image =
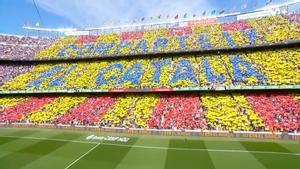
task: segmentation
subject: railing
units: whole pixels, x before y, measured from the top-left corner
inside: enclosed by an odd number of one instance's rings
[[[176,130],[154,129],[139,129],[131,128],[129,129],[113,127],[88,126],[76,125],[72,125],[50,124],[44,124],[22,123],[13,123],[9,124],[5,123],[0,123],[0,127],[19,128],[38,128],[55,129],[74,130],[78,131],[101,132],[121,133],[128,134],[137,134],[150,135],[173,136],[182,136],[205,137],[215,137],[238,138],[264,139],[288,140],[300,141],[300,133],[298,132],[291,133],[283,132],[262,132],[240,131],[221,131],[199,130],[201,129],[195,130]]]

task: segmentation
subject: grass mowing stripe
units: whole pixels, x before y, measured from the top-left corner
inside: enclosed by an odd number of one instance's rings
[[[24,148],[34,144],[40,141],[36,140],[30,140],[18,139],[14,139],[12,140],[11,141],[4,144],[0,145],[0,158],[7,156],[10,154],[12,154],[19,151],[19,150],[24,149]]]
[[[25,136],[32,135],[36,133],[39,133],[39,131],[35,130],[16,130],[18,131],[8,132],[10,133],[5,133],[4,136],[10,135]]]
[[[131,148],[130,145],[136,144],[135,143],[137,139],[136,138],[132,138],[129,142],[125,143],[130,146],[128,147],[118,147],[109,145],[105,145],[105,142],[101,143],[101,144],[82,159],[81,158],[80,163],[77,163],[72,166],[72,168],[76,169],[76,168],[80,169],[85,168],[96,168],[111,169],[115,169],[117,166],[127,154]]]
[[[128,169],[126,168],[133,169],[164,169],[166,156],[167,156],[167,150],[165,149],[149,149],[134,147],[138,145],[143,146],[143,145],[156,146],[162,146],[166,147],[170,144],[168,139],[146,139],[142,137],[140,137],[133,147],[132,146],[130,150],[127,154],[119,164],[116,169]]]
[[[299,153],[300,153],[300,141],[298,144],[294,144],[284,143],[277,143],[279,144],[290,151],[290,152]]]
[[[252,151],[273,151],[275,150],[276,152],[291,153],[289,150],[278,144],[274,142],[261,142],[245,141],[240,141],[240,142],[247,150]]]
[[[2,139],[0,139],[0,158],[7,155],[15,152],[19,150],[24,148],[25,147],[36,143],[37,141],[28,140],[27,142],[23,142],[25,141],[21,139],[23,138],[17,137],[2,137]],[[14,135],[17,134],[21,136],[26,136],[31,135],[35,133],[40,133],[36,131],[28,131],[24,132],[20,131],[12,130],[9,132],[0,133],[3,135],[12,134]]]
[[[23,167],[32,162],[53,151],[66,144],[67,142],[52,141],[46,140],[42,140],[38,142],[29,146],[23,148],[13,153],[7,155],[0,158],[1,169],[12,169],[19,168]],[[57,136],[61,135],[60,133],[59,135],[55,135]]]
[[[75,140],[81,137],[82,137],[82,133],[78,133],[68,132],[63,131],[61,134],[56,135],[51,138],[56,139],[62,139]]]
[[[29,164],[22,168],[23,169],[63,169],[71,163],[76,159],[86,152],[95,145],[93,144],[81,144],[68,142],[68,143],[52,152],[51,152],[35,161]],[[45,165],[45,164],[49,164],[50,165]]]
[[[215,168],[218,169],[267,169],[250,153],[239,153],[215,152],[209,151],[210,158],[212,159]],[[247,151],[239,142],[235,141],[205,141],[206,148],[211,149],[223,149],[242,150]],[[244,165],[246,164],[252,164],[250,165]]]
[[[85,156],[92,151],[101,144],[99,143],[97,144],[85,153],[70,164],[66,167],[65,168],[65,169],[69,169],[69,168],[80,160]]]
[[[2,144],[6,144],[13,141],[17,139],[20,139],[18,138],[14,137],[16,138],[12,138],[4,137],[3,139],[3,136],[0,140],[0,148]]]
[[[241,144],[267,169],[272,169],[293,168],[298,168],[300,164],[300,162],[299,153],[293,156],[278,156],[278,154],[288,153],[293,154],[292,152],[280,145],[276,143],[268,142],[251,142],[241,141]],[[275,150],[282,153],[278,153],[277,155],[269,153],[268,154],[264,153],[258,153],[261,151],[265,151],[268,150]]]
[[[180,169],[184,168],[195,169],[203,168],[208,169],[214,169],[214,166],[212,161],[207,151],[181,151],[177,151],[173,149],[169,149],[168,151],[166,160],[165,165],[165,169]],[[197,140],[179,140],[171,139],[169,143],[169,147],[172,148],[176,148],[181,147],[179,148],[194,149],[200,149],[204,150],[207,148],[206,147],[203,141]]]

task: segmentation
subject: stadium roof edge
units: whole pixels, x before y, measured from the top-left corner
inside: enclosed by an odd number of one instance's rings
[[[296,4],[300,2],[300,0],[296,0],[294,1],[282,4],[269,6],[252,11],[248,12],[238,12],[226,14],[216,15],[210,16],[200,17],[189,19],[184,19],[171,21],[165,22],[160,22],[141,24],[134,24],[119,26],[115,26],[95,27],[89,27],[81,29],[75,28],[45,28],[37,27],[23,26],[23,29],[28,30],[42,31],[55,32],[63,32],[61,33],[76,31],[92,31],[99,30],[120,29],[136,27],[152,26],[179,23],[192,21],[199,20],[209,19],[216,18],[221,18],[225,17],[236,16],[246,14],[256,13],[259,12],[268,11],[271,9],[278,8],[284,6],[292,5]]]
[[[300,0],[293,0],[295,1],[284,3],[285,4],[274,5],[266,6],[255,10],[253,11],[266,10],[274,8],[279,8],[277,7],[292,5],[300,2]]]

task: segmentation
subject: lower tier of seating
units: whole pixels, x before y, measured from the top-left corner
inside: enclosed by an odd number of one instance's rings
[[[199,93],[195,92],[177,93],[151,93],[121,94],[61,95],[9,95],[0,97],[0,122],[48,123],[78,125],[84,125],[108,127],[139,128],[170,129],[210,130],[245,131],[284,131],[291,132],[300,131],[300,93],[295,91],[293,92],[264,92],[211,92]]]

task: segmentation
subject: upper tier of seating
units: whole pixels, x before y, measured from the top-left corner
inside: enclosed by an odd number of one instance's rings
[[[71,63],[67,62],[35,63],[31,62],[26,64],[16,63],[4,63],[0,64],[0,91],[10,91],[23,90],[27,91],[64,90],[78,90],[87,89],[91,90],[102,89],[134,89],[145,90],[153,88],[175,88],[198,87],[207,87],[212,88],[220,86],[227,88],[233,86],[269,86],[300,85],[300,54],[298,46],[297,48],[290,48],[250,52],[235,52],[228,54],[220,54],[190,55],[178,57],[151,58],[143,59],[123,59],[119,60],[83,61]]]
[[[134,32],[126,32],[109,34],[105,34],[97,36],[71,36],[53,39],[43,38],[17,37],[0,35],[0,58],[5,59],[21,59],[25,60],[36,59],[54,59],[84,57],[107,57],[153,53],[158,53],[203,50],[226,48],[244,47],[258,45],[277,43],[281,43],[299,40],[300,34],[300,13],[286,15],[279,15],[262,18],[258,18],[247,20],[240,20],[233,22],[181,27],[177,27],[166,29],[162,29],[142,30]]]

